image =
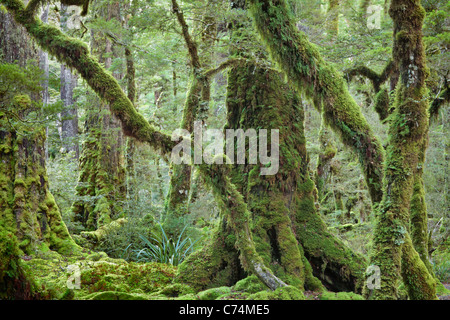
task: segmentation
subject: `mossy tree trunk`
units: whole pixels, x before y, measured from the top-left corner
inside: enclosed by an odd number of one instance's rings
[[[91,94],[90,99],[92,106],[88,111],[87,119],[85,125],[87,136],[82,148],[82,153],[80,157],[80,174],[77,189],[77,196],[81,197],[73,203],[72,210],[74,214],[74,220],[82,223],[84,227],[91,231],[111,222],[123,212],[123,206],[126,199],[125,158],[125,144],[120,122],[110,111],[108,104]],[[92,52],[99,57],[99,61],[104,64],[106,68],[110,68],[112,64],[112,59],[123,55],[123,48],[114,45],[111,41],[103,32],[91,30]],[[106,20],[120,19],[120,7],[119,2],[112,2],[98,9],[98,13]],[[112,75],[119,80],[123,75],[116,71]]]
[[[319,290],[323,288],[321,280],[329,289],[355,291],[361,290],[365,262],[363,258],[353,253],[327,231],[325,224],[316,212],[315,203],[315,186],[309,176],[308,167],[309,160],[306,151],[303,122],[304,118],[301,102],[296,93],[283,82],[282,75],[273,70],[262,69],[252,64],[233,68],[229,73],[227,98],[228,118],[227,129],[238,129],[263,128],[280,130],[280,170],[274,176],[260,176],[261,165],[233,165],[231,180],[242,194],[251,214],[249,218],[251,233],[257,251],[264,261],[281,280],[303,289]],[[242,268],[238,262],[238,252],[233,245],[236,240],[234,234],[228,229],[229,222],[225,219],[210,243],[201,251],[193,254],[180,268],[179,281],[190,283],[199,288],[221,285],[230,285],[243,276]]]
[[[205,75],[203,70],[208,70],[211,66],[211,61],[209,58],[211,47],[207,45],[207,42],[211,43],[210,39],[215,27],[215,22],[209,17],[205,18],[202,14],[198,14],[209,26],[201,32],[203,45],[208,48],[201,50],[199,45],[191,35],[183,13],[181,9],[176,1],[172,1],[172,8],[182,29],[183,38],[188,49],[190,61],[190,81],[183,112],[183,116],[180,127],[190,133],[194,133],[194,124],[196,120],[204,126],[208,114],[210,97],[210,81]],[[191,197],[191,190],[192,166],[189,164],[171,164],[172,175],[171,176],[169,190],[166,202],[166,209],[164,221],[166,231],[171,235],[176,237],[182,230],[186,222],[185,219],[189,211],[189,205]],[[206,9],[211,5],[209,0]]]
[[[394,44],[393,55],[398,65],[400,78],[397,85],[393,113],[390,120],[389,139],[385,169],[384,187],[385,191],[378,216],[374,237],[374,251],[370,262],[381,269],[381,288],[372,292],[366,292],[367,296],[376,299],[398,299],[398,285],[402,279],[408,291],[410,299],[436,299],[435,279],[428,271],[418,252],[414,248],[410,235],[410,218],[411,200],[413,200],[413,209],[418,206],[413,196],[415,187],[420,188],[424,154],[427,144],[429,117],[425,81],[428,74],[424,49],[422,39],[422,28],[425,12],[419,1],[391,0],[390,14],[394,22]],[[419,228],[419,224],[413,223],[414,228]],[[413,215],[414,220],[418,218]],[[412,231],[417,234],[417,230]]]
[[[77,160],[79,159],[78,131],[78,111],[74,99],[74,89],[76,88],[78,76],[63,64],[61,64],[61,73],[60,77],[61,83],[60,93],[65,109],[60,113],[61,125],[61,142],[65,152],[73,152],[73,158]],[[60,18],[60,24],[62,31],[68,32],[67,21],[69,17],[68,7],[64,5],[61,5]]]
[[[340,0],[329,0],[328,2],[327,19],[327,28],[329,33],[332,38],[336,38],[339,32],[339,26],[340,4]]]
[[[14,92],[15,96],[7,103],[14,113],[2,113],[0,117],[0,179],[1,183],[0,208],[0,222],[4,230],[12,237],[11,243],[16,242],[21,254],[32,254],[39,250],[48,250],[48,248],[67,254],[78,250],[67,229],[55,200],[49,190],[48,179],[45,163],[46,159],[45,150],[46,133],[43,124],[25,120],[31,112],[42,114],[39,106],[41,101],[40,88],[21,92]],[[22,27],[18,25],[8,13],[0,12],[0,47],[2,51],[2,63],[18,64],[21,68],[25,68],[27,64],[39,64],[39,57],[37,49]],[[20,88],[20,83],[14,83]]]
[[[305,34],[299,32],[290,14],[285,0],[248,0],[250,12],[254,20],[256,28],[273,59],[298,91],[304,93],[307,98],[312,100],[315,106],[323,115],[326,122],[337,134],[345,145],[349,146],[358,156],[372,202],[377,203],[382,199],[382,167],[384,156],[382,145],[367,122],[362,113],[359,106],[351,96],[343,78],[335,69],[324,60],[318,51],[308,40]]]

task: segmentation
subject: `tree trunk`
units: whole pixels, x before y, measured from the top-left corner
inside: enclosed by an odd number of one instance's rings
[[[91,95],[91,100],[93,107],[89,110],[85,126],[88,135],[84,143],[80,160],[80,175],[77,189],[77,196],[88,198],[75,201],[72,207],[75,221],[79,221],[91,231],[109,223],[120,215],[123,210],[123,204],[126,198],[125,160],[124,149],[124,139],[119,120],[110,111],[108,104]],[[116,48],[105,35],[99,32],[92,31],[91,34],[93,54],[97,55],[106,68],[111,68],[112,57],[117,57],[123,54],[121,48]],[[118,1],[98,10],[100,14],[107,20],[120,19],[120,9]],[[112,74],[117,78],[122,76],[116,72]]]
[[[261,165],[233,165],[231,179],[242,194],[250,212],[251,234],[257,251],[264,261],[281,280],[303,289],[319,290],[323,288],[318,278],[330,289],[356,291],[361,289],[365,262],[359,255],[355,255],[339,241],[326,231],[326,226],[315,210],[314,197],[315,188],[308,171],[308,156],[306,152],[303,123],[303,110],[299,99],[295,92],[287,88],[280,74],[272,70],[264,70],[249,64],[244,67],[236,67],[229,72],[227,100],[228,118],[227,129],[244,129],[255,128],[280,129],[280,170],[273,176],[260,176]],[[207,286],[230,285],[243,276],[242,270],[237,261],[238,253],[233,245],[235,238],[228,228],[228,221],[224,220],[210,244],[201,251],[191,256],[180,268],[179,280],[201,288]],[[193,267],[197,272],[191,273]]]
[[[76,105],[74,99],[74,90],[77,85],[78,76],[63,64],[61,64],[61,76],[60,74],[61,84],[60,95],[64,105],[64,111],[60,113],[61,125],[61,142],[65,153],[68,152],[73,152],[73,158],[77,160],[79,159],[78,130],[78,114]],[[61,5],[61,11],[60,22],[61,30],[67,32],[67,20],[69,17],[68,7],[64,5]]]
[[[0,171],[1,175],[0,222],[4,228],[16,236],[20,253],[32,254],[36,250],[49,248],[67,254],[74,252],[79,249],[72,240],[63,221],[58,207],[49,189],[45,163],[46,159],[45,150],[46,132],[42,124],[30,122],[17,122],[11,126],[8,114],[2,114],[0,130]],[[39,56],[38,51],[23,28],[17,24],[8,13],[0,12],[0,48],[2,48],[2,63],[16,63],[23,68],[28,64],[39,63]],[[31,111],[40,114],[41,110],[31,103],[32,101],[41,102],[40,92],[35,90],[27,92],[17,92],[12,101],[8,101],[17,116],[23,120]]]
[[[410,206],[414,190],[414,183],[418,187],[421,182],[421,169],[427,140],[429,119],[425,82],[428,72],[425,63],[425,54],[422,39],[422,26],[425,13],[419,1],[391,0],[390,14],[394,22],[394,43],[393,56],[398,65],[400,75],[396,90],[396,96],[390,121],[389,140],[385,169],[384,190],[383,200],[380,206],[374,237],[374,250],[371,260],[372,264],[379,267],[381,272],[381,288],[374,291],[371,297],[375,299],[398,299],[398,283],[402,278],[407,289],[410,299],[436,299],[435,281],[413,246],[410,236]],[[370,296],[371,292],[367,292],[365,296]],[[413,202],[413,208],[417,205]]]

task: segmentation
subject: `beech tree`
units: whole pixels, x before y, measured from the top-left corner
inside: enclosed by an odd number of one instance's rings
[[[198,291],[223,286],[231,286],[249,275],[255,276],[269,289],[296,299],[304,299],[304,291],[350,291],[364,294],[366,299],[399,299],[398,287],[402,281],[410,299],[436,299],[436,278],[428,261],[428,244],[427,215],[424,198],[423,168],[428,140],[429,110],[426,82],[428,73],[421,30],[425,13],[418,0],[391,0],[389,13],[394,23],[392,59],[379,75],[363,65],[346,71],[346,77],[324,58],[317,46],[313,45],[291,15],[291,6],[284,0],[253,0],[232,2],[231,10],[248,10],[256,33],[264,45],[258,52],[247,52],[240,44],[233,48],[229,58],[215,67],[209,59],[202,60],[198,43],[194,40],[183,11],[176,0],[172,0],[171,5],[189,55],[190,79],[180,127],[192,133],[194,120],[205,120],[210,96],[211,77],[228,68],[226,100],[226,129],[245,130],[256,128],[279,131],[279,170],[275,175],[260,175],[263,164],[252,164],[247,153],[245,165],[229,164],[229,158],[221,153],[214,157],[226,164],[174,165],[167,199],[166,224],[187,214],[192,170],[197,170],[214,196],[221,213],[220,222],[200,249],[189,255],[178,268],[175,282]],[[10,15],[42,49],[79,74],[99,98],[99,108],[88,117],[87,124],[102,123],[84,143],[80,181],[92,183],[90,190],[78,187],[79,195],[90,195],[104,199],[91,207],[76,202],[73,207],[77,219],[98,232],[108,229],[118,198],[108,197],[116,192],[122,194],[123,177],[119,152],[113,162],[101,162],[101,157],[122,148],[122,135],[150,145],[166,163],[178,142],[135,109],[135,72],[130,47],[124,46],[128,75],[128,95],[119,83],[121,77],[108,71],[112,51],[111,34],[99,41],[98,34],[92,33],[97,52],[91,53],[87,45],[37,17],[39,8],[45,1],[0,0]],[[330,159],[337,155],[333,143],[323,142],[314,180],[309,166],[310,158],[306,145],[303,100],[311,103],[322,116],[321,142],[328,139],[327,130],[332,130],[357,158],[371,200],[376,222],[370,259],[354,251],[329,230],[318,210],[317,200],[322,197]],[[40,228],[46,246],[59,251],[77,249],[61,220],[56,204],[48,190],[44,162],[34,161],[10,172],[11,176],[26,167],[26,175],[37,171],[40,178],[24,179],[28,184],[15,177],[14,184],[6,183],[2,204],[6,207],[0,224],[3,238],[11,238],[11,261],[18,258],[17,249],[28,250]],[[389,125],[389,138],[385,147],[350,92],[347,81],[357,75],[370,79],[375,93],[375,109],[380,119]],[[46,135],[36,135],[37,144],[32,146],[14,136],[10,130],[4,133],[5,141],[13,143],[0,157],[4,158],[2,172],[8,172],[13,163],[25,163],[29,154],[44,159],[42,144]],[[36,203],[43,213],[30,213],[32,230],[24,229],[23,236],[12,227],[13,216],[20,220],[23,204],[24,186],[32,197],[26,203]],[[339,36],[339,1],[329,0],[328,27],[334,40]],[[19,94],[11,97],[12,105],[19,110],[31,110],[32,95]],[[81,6],[84,15],[95,7],[86,0],[62,0],[61,4]],[[111,145],[101,142],[110,124],[121,129]],[[380,287],[374,288],[366,285],[374,267],[380,270]],[[105,16],[119,18],[119,2],[108,3]],[[235,21],[227,26],[232,37],[243,30]],[[35,201],[34,189],[44,192],[43,205]],[[392,103],[386,84],[389,79],[396,95]],[[216,23],[206,16],[207,26],[214,28]],[[361,8],[363,12],[371,1],[362,1]],[[334,196],[339,204],[340,196],[337,191]],[[113,226],[124,224],[119,219]],[[106,166],[111,175],[102,171]],[[267,142],[277,143],[273,137]],[[101,119],[99,114],[109,114]]]

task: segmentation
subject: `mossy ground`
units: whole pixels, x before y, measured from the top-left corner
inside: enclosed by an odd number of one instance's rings
[[[93,252],[87,251],[79,256],[63,256],[53,251],[47,251],[31,256],[23,256],[22,260],[25,271],[33,276],[37,287],[42,297],[46,299],[63,300],[362,300],[361,296],[353,293],[313,292],[304,293],[300,290],[291,286],[280,288],[274,291],[269,290],[256,276],[250,276],[238,281],[235,285],[212,288],[198,292],[190,286],[175,282],[176,267],[158,263],[138,263],[109,258],[104,252]],[[75,283],[71,281],[73,274],[72,270],[69,266],[78,265],[80,272],[80,288],[68,289],[68,282]]]

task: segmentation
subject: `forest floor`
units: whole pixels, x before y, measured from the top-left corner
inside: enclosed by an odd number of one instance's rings
[[[248,277],[229,287],[225,286],[217,288],[212,288],[198,292],[187,285],[174,282],[178,268],[170,265],[151,262],[147,263],[128,262],[122,259],[111,259],[106,253],[87,251],[80,256],[63,256],[51,251],[35,255],[22,257],[25,266],[33,275],[42,298],[46,299],[69,300],[225,300],[296,300],[300,299],[313,300],[363,300],[362,296],[353,293],[343,292],[328,292],[322,293],[307,291],[302,294],[298,289],[290,287],[286,290],[269,291],[255,276]],[[448,290],[439,297],[440,300],[450,300],[450,283],[443,284]]]

